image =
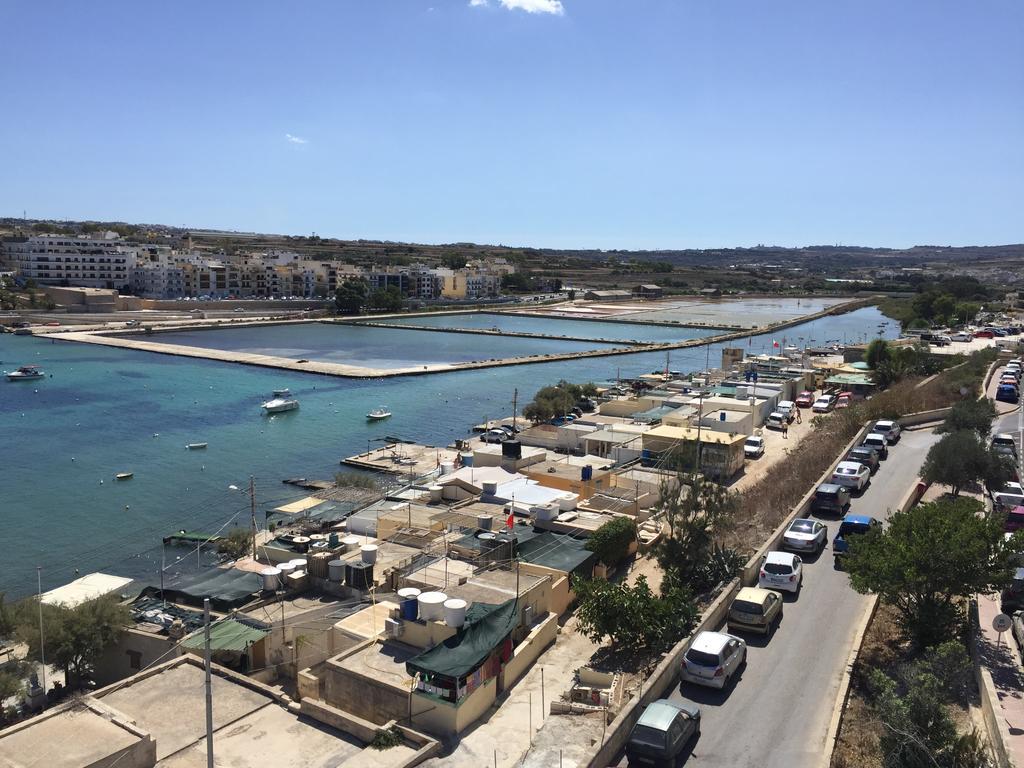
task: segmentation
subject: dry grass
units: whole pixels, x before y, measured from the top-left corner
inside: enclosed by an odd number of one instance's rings
[[[753,552],[786,517],[867,421],[882,418],[898,418],[902,415],[946,407],[963,398],[960,390],[967,390],[970,396],[975,395],[994,356],[994,352],[985,351],[971,356],[967,361],[930,378],[917,377],[905,379],[869,400],[815,419],[815,428],[783,459],[774,466],[772,472],[741,493],[735,524],[726,539],[726,543],[745,552]]]

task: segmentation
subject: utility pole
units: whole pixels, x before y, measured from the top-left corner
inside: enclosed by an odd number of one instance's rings
[[[512,402],[513,406],[513,431],[516,431],[517,415],[517,410],[518,390],[519,389],[515,388]]]
[[[40,644],[41,678],[42,688],[44,699],[44,707],[47,687],[46,682],[45,642],[44,633],[41,584],[41,566],[37,566],[37,590],[39,614]]]
[[[249,489],[251,512],[252,540],[252,555],[255,562],[257,559],[257,532],[256,507],[255,495],[254,476],[251,475]]]
[[[210,628],[210,599],[204,598],[204,656],[205,678],[206,726],[207,768],[214,768],[213,735],[213,699],[212,694]]]

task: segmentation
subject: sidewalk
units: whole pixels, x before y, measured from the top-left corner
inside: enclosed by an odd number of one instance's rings
[[[993,709],[1001,730],[1006,751],[1013,765],[1024,766],[1024,671],[1021,666],[1021,658],[1011,632],[1003,633],[1001,641],[992,626],[992,620],[999,612],[999,594],[989,595],[979,595],[977,599],[978,606],[979,628],[977,647],[979,664],[991,674],[994,690]]]

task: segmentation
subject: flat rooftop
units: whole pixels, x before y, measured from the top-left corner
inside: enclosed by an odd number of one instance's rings
[[[45,766],[49,768],[68,766],[89,766],[139,742],[143,738],[89,708],[82,708],[51,712],[0,739],[0,765],[4,768],[29,768],[33,766]]]
[[[411,683],[410,677],[406,669],[406,662],[422,653],[422,649],[417,648],[393,641],[388,641],[383,643],[373,643],[356,652],[334,661],[340,667],[363,677],[370,677],[379,682],[409,692]]]

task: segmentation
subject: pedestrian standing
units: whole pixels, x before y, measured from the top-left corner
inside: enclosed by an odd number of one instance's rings
[[[802,419],[801,412],[798,408],[796,411],[796,420],[798,424],[802,423]]]
[[[784,419],[782,423],[782,435],[784,439],[788,439],[788,422]]]

